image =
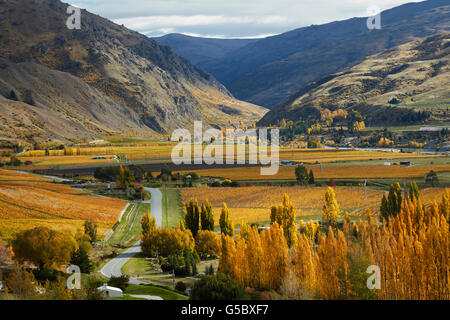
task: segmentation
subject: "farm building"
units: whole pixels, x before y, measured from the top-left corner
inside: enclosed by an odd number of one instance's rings
[[[106,284],[101,287],[98,288],[99,291],[104,292],[106,293],[108,297],[113,298],[119,298],[123,297],[123,291],[119,288],[107,286]]]

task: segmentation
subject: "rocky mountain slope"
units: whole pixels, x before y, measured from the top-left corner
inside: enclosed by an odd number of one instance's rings
[[[258,41],[258,39],[225,39],[205,38],[189,36],[181,34],[168,34],[168,35],[152,38],[160,43],[171,47],[178,55],[187,59],[195,65],[204,64],[209,61],[223,58],[234,51],[254,42]]]
[[[283,118],[295,121],[310,118],[319,120],[322,112],[326,109],[333,111],[340,109],[349,111],[353,109],[358,110],[365,117],[368,124],[403,124],[416,121],[421,112],[427,111],[434,117],[443,117],[450,105],[450,33],[444,33],[404,44],[368,58],[358,65],[326,77],[319,81],[306,86],[295,95],[269,112],[260,122],[261,125],[275,124]]]
[[[238,101],[232,97],[226,89],[210,75],[174,53],[172,49],[142,35],[86,11],[81,11],[81,30],[69,30],[66,26],[68,5],[56,0],[0,0],[0,56],[2,60],[2,70],[0,78],[0,103],[3,110],[6,126],[17,132],[22,132],[21,137],[31,137],[38,141],[62,138],[66,140],[90,139],[102,134],[125,134],[132,132],[143,134],[167,134],[174,128],[192,126],[193,121],[202,119],[212,125],[223,124],[232,121],[260,119],[266,112],[264,108]],[[23,109],[20,113],[13,109]]]
[[[366,57],[415,39],[429,36],[444,31],[450,31],[450,4],[448,0],[430,0],[416,3],[409,3],[383,12],[381,16],[382,24],[382,30],[368,30],[366,24],[366,18],[356,18],[320,25],[297,29],[280,35],[263,39],[234,51],[223,58],[199,64],[199,66],[211,73],[229,89],[237,98],[271,108],[283,101],[309,83],[318,80],[327,75],[352,66],[362,61]]]

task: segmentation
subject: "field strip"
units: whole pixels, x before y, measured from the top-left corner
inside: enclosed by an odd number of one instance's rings
[[[3,202],[13,206],[27,210],[35,211],[45,215],[57,218],[69,220],[75,220],[75,219],[67,217],[60,216],[46,212],[33,208],[22,206],[2,199],[0,199],[0,202]]]
[[[119,243],[122,244],[122,243],[126,238],[130,232],[136,220],[136,218],[139,214],[139,212],[140,204],[136,204],[133,208],[133,218],[130,224],[129,225],[128,229],[124,236],[122,238]]]
[[[129,203],[127,203],[127,204],[123,210],[122,211],[118,219],[118,220],[119,225],[121,221],[124,214],[127,210],[131,204]],[[113,234],[114,233],[114,229],[111,229],[107,234],[104,239],[105,242],[109,241],[110,238]]]

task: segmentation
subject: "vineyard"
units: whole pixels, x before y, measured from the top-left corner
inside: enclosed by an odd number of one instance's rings
[[[223,202],[226,203],[230,212],[230,219],[239,224],[242,222],[250,223],[267,222],[269,219],[269,212],[271,206],[280,202],[284,194],[288,194],[292,202],[297,217],[304,217],[308,219],[312,217],[319,218],[322,212],[323,200],[326,188],[318,187],[256,187],[234,188],[214,188],[203,187],[199,188],[183,188],[181,193],[183,202],[187,202],[191,199],[196,199],[201,202],[207,200],[212,204],[215,223],[218,224]],[[379,210],[380,202],[384,192],[373,190],[367,190],[367,200],[364,200],[364,193],[362,188],[352,188],[336,187],[336,197],[340,204],[342,210],[347,211],[353,216],[358,216],[363,212],[365,208],[370,208],[375,212]],[[444,189],[430,188],[421,191],[422,199],[427,202],[441,199]]]
[[[50,181],[50,179],[44,178],[40,176],[26,173],[4,170],[0,169],[0,181],[32,181],[41,182]]]
[[[76,231],[77,228],[82,225],[85,220],[93,220],[99,223],[100,231],[101,234],[110,229],[115,223],[120,213],[126,205],[126,201],[116,199],[91,196],[82,191],[77,190],[65,185],[43,182],[17,181],[0,181],[0,231],[4,238],[9,238],[18,232],[37,226],[51,226],[72,231]]]
[[[33,150],[23,153],[19,158],[22,162],[29,161],[33,162],[33,166],[44,167],[63,165],[82,166],[101,163],[105,164],[117,161],[114,156],[125,158],[130,161],[143,160],[157,160],[163,162],[171,160],[172,151],[176,144],[171,142],[157,142],[138,145],[122,145],[118,144],[109,146],[89,147],[65,147],[64,149],[50,150]],[[351,161],[386,160],[388,159],[395,160],[419,158],[426,159],[442,158],[442,156],[436,155],[421,155],[410,153],[401,153],[377,151],[340,150],[328,149],[292,149],[284,147],[279,149],[280,155],[280,160],[291,160],[310,164],[314,164],[319,160],[323,163]],[[240,155],[246,155],[247,160],[253,147],[246,145],[235,145],[235,159]],[[106,159],[92,159],[96,157],[103,157]],[[191,154],[195,148],[191,145]],[[203,151],[207,146],[203,145]],[[227,158],[224,151],[224,159]]]
[[[422,178],[432,170],[438,173],[450,171],[450,165],[437,165],[429,166],[429,165],[409,167],[403,166],[390,166],[376,165],[372,166],[366,165],[312,165],[306,166],[308,170],[313,170],[315,178],[324,179],[361,179],[368,178],[372,179],[379,178]],[[226,178],[235,181],[279,180],[295,180],[295,166],[281,166],[278,173],[273,176],[261,176],[261,167],[236,167],[194,170],[200,176]],[[189,171],[180,171],[181,174],[185,174]]]

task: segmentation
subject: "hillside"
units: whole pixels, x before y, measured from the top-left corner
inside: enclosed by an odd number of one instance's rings
[[[417,121],[417,111],[429,111],[435,120],[447,120],[447,110],[450,103],[450,33],[446,33],[404,44],[368,58],[358,65],[327,77],[316,83],[312,83],[304,88],[285,102],[277,106],[260,121],[261,125],[275,124],[283,118],[295,121],[302,119],[311,118],[319,120],[325,108],[331,111],[339,109],[350,111],[352,109],[358,110],[366,119],[366,124],[403,124]]]
[[[418,38],[422,38],[443,31],[450,31],[450,3],[446,0],[430,0],[422,2],[407,4],[382,12],[382,30],[368,30],[366,26],[366,18],[356,18],[297,29],[283,34],[263,39],[239,49],[229,54],[224,58],[199,64],[199,66],[211,73],[229,89],[237,98],[271,108],[294,94],[306,85],[323,77],[359,63],[366,57]]]
[[[66,26],[67,15],[66,10],[68,5],[56,0],[1,0],[0,5],[0,55],[3,69],[0,83],[1,105],[7,131],[2,130],[2,139],[9,140],[14,137],[14,132],[20,133],[16,138],[29,142],[55,139],[70,140],[90,140],[101,134],[135,134],[144,135],[167,134],[174,128],[192,126],[193,121],[203,119],[212,124],[221,124],[243,120],[258,120],[267,111],[263,108],[240,102],[232,98],[227,89],[210,75],[174,53],[170,48],[82,9],[81,30],[69,30]],[[223,105],[224,101],[231,101],[231,105]],[[21,113],[14,112],[18,108],[22,109]]]
[[[160,43],[171,47],[178,55],[187,59],[195,65],[198,65],[213,60],[220,59],[236,50],[241,48],[251,43],[258,41],[258,39],[227,39],[205,38],[189,36],[181,34],[168,34],[168,35],[152,38]]]

